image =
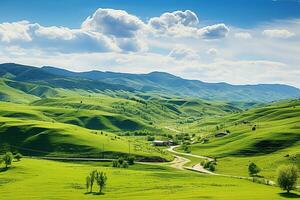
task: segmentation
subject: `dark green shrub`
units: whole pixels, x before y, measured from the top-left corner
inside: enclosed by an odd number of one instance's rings
[[[8,168],[9,164],[10,166],[13,160],[13,154],[10,152],[6,152],[4,156],[3,155],[2,159],[5,165],[5,168]]]
[[[127,161],[129,165],[133,165],[135,161],[135,157],[133,156],[129,156],[127,159]]]
[[[254,176],[252,175],[257,175],[261,170],[260,169],[255,163],[251,162],[248,167],[248,169],[249,175]]]
[[[210,162],[209,167],[209,171],[210,171],[214,172],[215,170],[215,164],[212,162]]]
[[[20,161],[23,156],[21,155],[23,154],[18,153],[13,157],[18,161]]]
[[[124,161],[122,165],[123,168],[128,168],[129,166],[127,161]]]
[[[117,160],[113,160],[112,165],[112,166],[116,168],[119,167],[119,162]]]

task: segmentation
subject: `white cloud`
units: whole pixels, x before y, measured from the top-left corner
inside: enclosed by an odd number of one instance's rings
[[[270,30],[265,30],[261,33],[265,36],[273,38],[281,38],[286,39],[284,38],[289,38],[295,35],[295,34],[285,29],[268,29]]]
[[[198,59],[199,56],[197,52],[191,49],[186,48],[182,47],[177,47],[173,49],[172,49],[168,55],[168,56],[173,58],[177,60],[187,59],[190,60]]]
[[[8,42],[19,41],[31,41],[32,39],[28,31],[30,29],[29,22],[27,21],[21,21],[17,22],[9,23],[4,23],[0,24],[0,41],[10,43]]]
[[[198,24],[199,21],[197,15],[193,12],[189,10],[185,10],[187,11],[175,11],[171,13],[169,12],[164,13],[159,17],[154,17],[150,19],[148,23],[150,27],[156,31],[161,32],[161,33],[166,31],[170,28],[178,26],[183,27],[192,27]]]
[[[218,53],[217,49],[213,48],[212,48],[208,50],[207,53],[208,54],[214,56],[218,54]]]
[[[216,39],[226,37],[228,32],[229,32],[229,28],[224,24],[216,24],[209,26],[204,27],[199,29],[199,20],[196,14],[189,10],[185,11],[177,11],[170,13],[168,12],[164,13],[159,17],[154,17],[149,20],[148,24],[151,30],[158,34],[171,36],[178,37],[193,37],[198,38],[198,37],[206,39]]]
[[[241,39],[251,39],[252,37],[252,35],[250,33],[246,32],[238,32],[234,34],[235,37]]]
[[[128,14],[127,12],[122,10],[106,9],[99,8],[96,11],[93,15],[88,17],[82,24],[82,28],[85,30],[89,30],[98,32],[102,33],[106,35],[111,35],[118,38],[131,38],[136,36],[137,32],[143,29],[144,27],[144,23],[137,17],[133,15]]]
[[[198,30],[197,33],[202,37],[206,39],[217,39],[221,38],[226,37],[228,32],[229,32],[229,28],[224,24],[214,24],[216,25],[207,26]]]
[[[116,38],[115,40],[119,48],[123,50],[125,52],[137,52],[146,51],[148,50],[148,46],[147,45],[143,40],[137,38],[137,37],[135,38]]]
[[[72,30],[68,28],[64,27],[59,27],[53,26],[49,27],[45,27],[38,25],[38,29],[36,30],[35,31],[36,36],[40,37],[44,37],[50,39],[56,39],[69,40],[74,39],[74,35]]]

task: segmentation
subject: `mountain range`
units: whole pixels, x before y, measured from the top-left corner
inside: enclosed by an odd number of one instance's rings
[[[35,96],[43,97],[44,93],[40,91],[33,94],[31,90],[35,91],[38,87],[48,91],[52,91],[52,97],[56,94],[56,89],[81,90],[92,92],[115,91],[124,91],[142,93],[153,93],[170,97],[174,96],[181,97],[198,97],[206,100],[223,101],[244,101],[269,102],[284,99],[300,97],[300,90],[292,86],[280,84],[235,85],[225,83],[208,83],[197,80],[189,80],[163,72],[153,72],[146,74],[135,74],[111,72],[94,71],[80,72],[75,72],[51,66],[37,67],[11,63],[4,63],[0,65],[0,75],[2,82],[10,87]],[[1,90],[0,92],[0,100],[1,98]]]

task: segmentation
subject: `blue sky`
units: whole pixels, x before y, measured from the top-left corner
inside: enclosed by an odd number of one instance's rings
[[[163,71],[191,79],[196,79],[209,82],[225,82],[236,84],[280,83],[293,85],[300,88],[300,47],[300,0],[194,0],[152,1],[130,0],[39,0],[1,0],[0,5],[0,62],[15,62],[37,66],[52,65],[78,71],[92,70],[115,71],[138,73],[147,73],[153,71]]]
[[[122,0],[35,0],[2,0],[0,4],[0,21],[5,22],[17,21],[26,19],[33,22],[37,22],[46,25],[55,25],[66,26],[74,28],[79,26],[84,19],[98,8],[108,8],[121,9],[140,17],[145,20],[151,17],[156,16],[162,13],[178,10],[193,10],[203,20],[218,22],[229,23],[235,26],[250,27],[262,22],[280,19],[300,18],[300,0],[294,0],[216,0],[153,0],[149,1],[133,0],[128,1]]]

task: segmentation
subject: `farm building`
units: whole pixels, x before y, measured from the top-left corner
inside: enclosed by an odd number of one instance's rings
[[[154,146],[170,146],[174,143],[173,142],[169,140],[169,141],[154,140],[153,143]]]

